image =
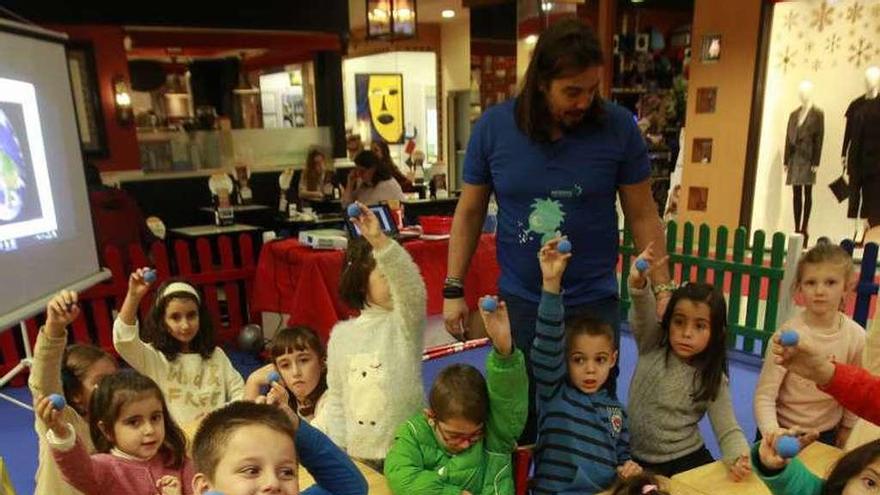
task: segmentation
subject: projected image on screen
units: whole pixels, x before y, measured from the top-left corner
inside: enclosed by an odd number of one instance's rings
[[[34,188],[32,166],[27,148],[27,143],[23,123],[23,113],[20,105],[9,103],[0,103],[0,224],[16,221],[29,220],[39,216],[40,211],[35,189],[31,194],[28,189],[28,183]],[[19,134],[25,139],[20,141]]]
[[[41,235],[51,235],[57,228],[38,110],[34,85],[25,82],[0,78],[0,250],[14,250],[17,246],[17,240],[25,237]]]

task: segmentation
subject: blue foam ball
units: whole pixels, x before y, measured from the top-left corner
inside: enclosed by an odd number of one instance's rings
[[[271,371],[268,375],[268,380],[270,384],[274,382],[280,382],[281,378],[280,374],[276,371]]]
[[[780,338],[780,343],[784,346],[788,347],[797,345],[799,341],[799,334],[794,330],[786,330],[781,333]]]
[[[780,457],[788,459],[797,456],[800,449],[800,445],[796,437],[787,435],[786,435],[779,438],[777,442],[777,452]]]
[[[351,203],[347,208],[347,213],[349,217],[357,217],[361,214],[361,210],[359,206],[355,203]]]
[[[557,245],[557,249],[559,253],[566,254],[572,251],[572,245],[570,241],[566,239],[562,239]]]
[[[646,271],[650,268],[650,264],[647,260],[640,258],[636,260],[635,265],[636,269],[641,273]]]
[[[157,277],[157,273],[155,269],[151,269],[144,272],[143,277],[144,281],[148,283],[152,283],[156,281]]]
[[[494,312],[497,308],[498,305],[496,300],[487,297],[481,300],[480,304],[482,309],[487,312]]]
[[[63,410],[66,405],[66,400],[62,395],[58,394],[50,394],[48,397],[52,404],[54,409],[59,410]]]

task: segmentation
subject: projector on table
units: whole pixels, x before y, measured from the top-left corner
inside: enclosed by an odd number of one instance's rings
[[[316,230],[300,231],[298,239],[301,244],[310,246],[314,249],[341,250],[346,249],[348,240],[346,234],[343,230],[335,229],[320,229]]]

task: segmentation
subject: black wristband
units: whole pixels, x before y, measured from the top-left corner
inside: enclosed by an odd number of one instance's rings
[[[450,285],[448,285],[443,287],[443,295],[444,299],[458,299],[464,297],[464,289],[461,287]]]

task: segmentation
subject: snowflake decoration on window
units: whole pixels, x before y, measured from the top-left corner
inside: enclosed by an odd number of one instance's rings
[[[856,23],[860,20],[862,15],[864,11],[864,5],[857,2],[852,5],[848,7],[845,12],[844,18],[852,24]]]
[[[795,57],[798,51],[794,51],[789,47],[785,47],[783,51],[778,54],[778,62],[777,66],[781,68],[784,74],[788,69],[796,67],[796,62]]]
[[[826,41],[826,51],[828,51],[830,55],[833,55],[840,49],[842,40],[840,36],[836,34],[832,34]]]
[[[810,24],[811,27],[815,27],[820,33],[827,27],[831,26],[833,23],[834,8],[829,6],[826,2],[822,2],[819,7],[813,10],[812,15],[812,20]]]
[[[784,25],[787,30],[790,31],[795,27],[796,27],[797,21],[799,17],[798,12],[790,11],[785,17],[783,26]]]
[[[872,43],[861,37],[858,42],[850,45],[849,50],[849,61],[857,67],[864,65],[869,59],[874,47]]]
[[[814,72],[818,72],[822,69],[822,64],[821,59],[816,58],[812,63],[812,69]]]

